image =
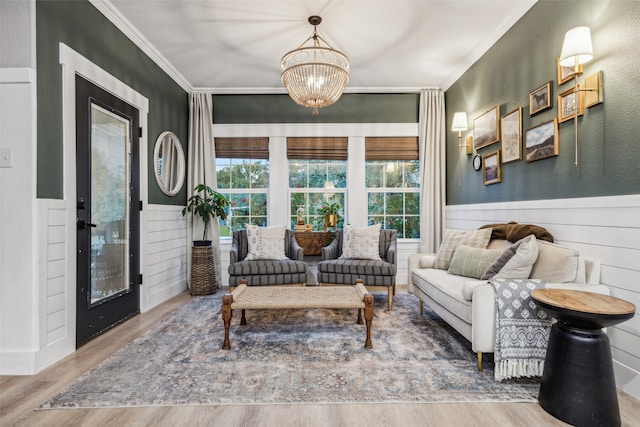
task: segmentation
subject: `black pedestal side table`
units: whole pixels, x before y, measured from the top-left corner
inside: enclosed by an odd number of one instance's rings
[[[632,317],[635,312],[635,305],[621,299],[605,295],[583,291],[556,289],[539,289],[532,292],[531,296],[539,306],[558,321],[551,328],[538,400],[543,409],[555,417],[575,426],[620,426],[621,422],[616,389],[609,339],[602,329],[622,322]]]

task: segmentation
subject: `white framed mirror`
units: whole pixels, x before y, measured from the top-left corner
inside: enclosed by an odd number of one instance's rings
[[[154,168],[156,180],[162,191],[169,196],[173,196],[178,193],[184,184],[185,170],[185,157],[183,148],[181,142],[173,132],[165,131],[160,134],[156,141],[154,151]]]

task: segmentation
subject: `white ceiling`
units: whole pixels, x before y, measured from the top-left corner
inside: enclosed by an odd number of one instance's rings
[[[429,87],[448,88],[534,4],[536,0],[225,0],[90,0],[127,34],[135,40],[187,90],[211,90],[215,93],[284,93],[280,77],[280,60],[285,53],[297,47],[313,33],[313,27],[306,21],[310,15],[320,15],[324,21],[318,26],[318,34],[336,49],[345,53],[350,59],[350,81],[346,92],[391,92],[414,91]]]

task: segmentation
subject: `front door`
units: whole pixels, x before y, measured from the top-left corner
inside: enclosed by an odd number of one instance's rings
[[[139,313],[139,187],[139,113],[137,109],[79,76],[76,76],[76,115],[77,227],[77,281],[76,346],[80,346],[114,326]]]

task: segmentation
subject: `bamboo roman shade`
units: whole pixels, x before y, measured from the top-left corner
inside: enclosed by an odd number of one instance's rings
[[[289,159],[302,159],[347,160],[347,151],[348,137],[287,137],[287,155]]]
[[[224,138],[214,137],[216,158],[230,158],[253,159],[269,159],[269,137],[238,138]]]
[[[419,158],[418,137],[365,137],[365,160],[416,160]]]

